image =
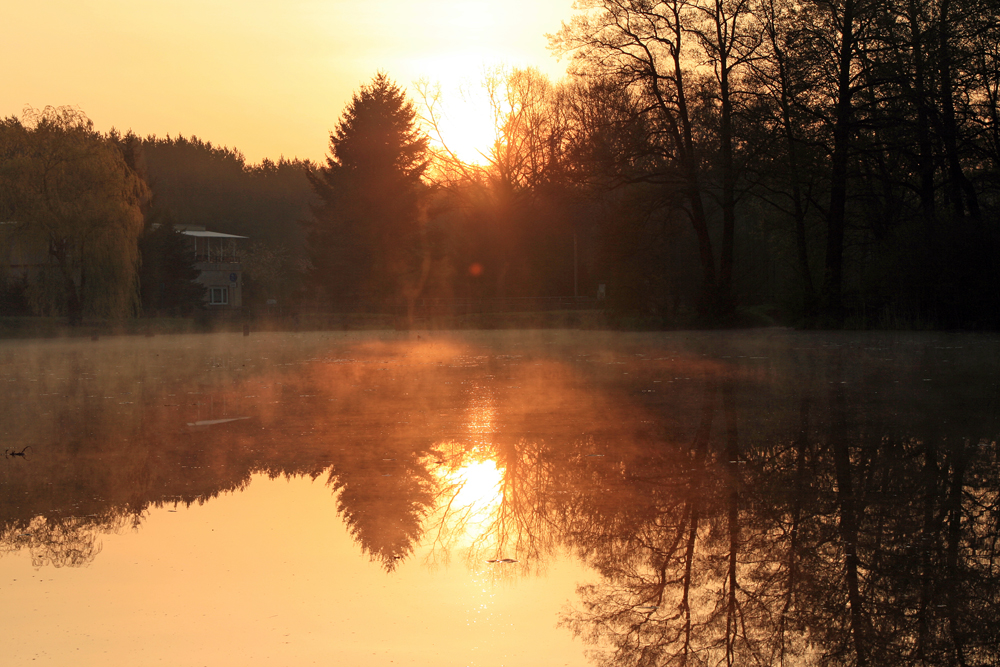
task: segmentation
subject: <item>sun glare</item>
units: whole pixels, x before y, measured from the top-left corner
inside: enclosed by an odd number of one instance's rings
[[[481,453],[474,449],[463,454],[455,452],[462,460],[455,462],[456,467],[442,466],[438,468],[436,474],[441,484],[442,494],[430,524],[436,527],[430,532],[435,536],[433,543],[435,547],[442,547],[446,551],[453,548],[469,548],[485,540],[491,542],[491,527],[503,502],[503,469],[498,467],[494,460],[487,458],[476,460]],[[464,449],[457,443],[446,443],[447,448]]]
[[[454,506],[471,508],[475,515],[488,515],[501,499],[502,470],[498,469],[494,461],[488,459],[481,461],[467,463],[447,476],[447,480],[457,489],[453,501]]]
[[[428,80],[435,82],[428,87],[438,93],[434,113],[438,124],[437,131],[429,127],[429,132],[434,142],[467,164],[485,164],[496,140],[496,132],[492,109],[484,83],[490,69],[499,65],[490,65],[488,61],[477,61],[470,56],[469,61],[461,64],[446,61],[428,60],[424,64],[433,74]]]
[[[468,526],[489,521],[503,499],[503,470],[489,454],[492,450],[491,442],[495,433],[497,412],[495,402],[488,392],[472,400],[466,412],[466,428],[473,446],[466,450],[457,445],[460,452],[449,470],[443,471],[443,480],[449,489],[449,510],[453,515],[462,517],[461,522]]]
[[[486,164],[496,138],[496,134],[490,109],[488,103],[481,101],[463,99],[445,103],[445,108],[440,119],[441,140],[445,148],[466,164]]]

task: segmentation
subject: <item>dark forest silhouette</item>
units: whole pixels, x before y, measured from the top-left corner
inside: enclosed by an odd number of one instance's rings
[[[438,124],[447,102],[431,84],[418,84],[413,100],[383,72],[360,89],[335,126],[326,165],[290,160],[248,165],[239,151],[191,137],[141,139],[113,132],[106,138],[150,188],[152,198],[132,197],[152,222],[195,224],[257,240],[255,270],[248,269],[250,305],[280,293],[281,302],[321,311],[413,312],[416,301],[597,295],[601,284],[611,324],[660,327],[757,325],[774,319],[810,328],[995,327],[1000,319],[997,194],[1000,170],[1000,62],[997,0],[871,1],[632,0],[596,3],[549,38],[554,51],[571,57],[569,79],[554,83],[533,69],[495,68],[482,76],[497,139],[482,150],[483,164],[465,164],[450,151]],[[1,201],[3,218],[33,239],[47,223],[25,177],[41,168],[27,145],[55,126],[33,110],[22,119],[7,118],[0,129]],[[59,299],[40,299],[41,289],[3,278],[4,309],[59,310]],[[370,138],[381,136],[406,159],[375,170],[357,168],[381,160]],[[134,311],[129,283],[112,309],[83,299],[88,314]],[[78,321],[80,308],[71,298],[62,308]],[[78,130],[62,129],[67,147]],[[86,225],[84,213],[63,224]]]

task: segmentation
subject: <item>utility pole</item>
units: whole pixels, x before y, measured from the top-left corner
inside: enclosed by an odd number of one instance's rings
[[[578,259],[577,238],[577,234],[574,229],[573,238],[574,260],[574,298],[578,298]]]

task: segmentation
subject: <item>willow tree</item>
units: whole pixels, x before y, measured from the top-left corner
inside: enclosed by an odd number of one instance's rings
[[[81,111],[68,107],[48,107],[40,111],[28,108],[22,120],[7,118],[0,126],[0,175],[8,220],[12,222],[5,235],[30,260],[29,295],[36,312],[66,315],[72,325],[80,324],[84,316],[123,317],[135,313],[139,307],[138,273],[139,259],[137,241],[144,227],[141,206],[149,194],[144,181],[129,167],[124,156],[111,140],[94,130],[92,122]]]

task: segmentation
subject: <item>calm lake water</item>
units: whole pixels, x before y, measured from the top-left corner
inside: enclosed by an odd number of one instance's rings
[[[0,625],[4,632],[3,665],[409,665],[415,666],[754,665],[983,665],[1000,663],[1000,336],[963,334],[820,334],[771,330],[753,333],[622,334],[602,332],[336,333],[225,335],[0,343]]]

